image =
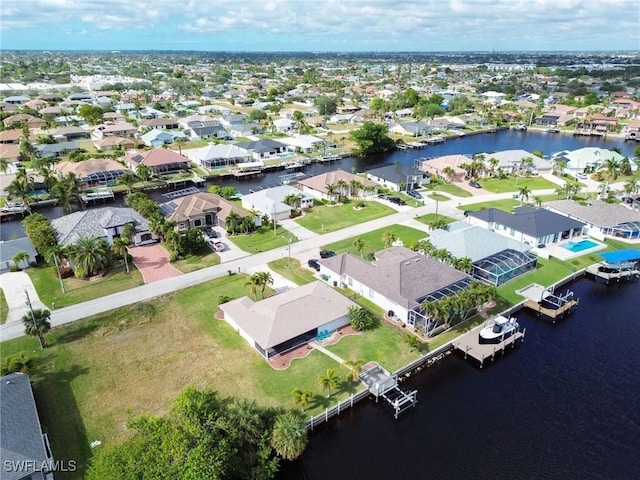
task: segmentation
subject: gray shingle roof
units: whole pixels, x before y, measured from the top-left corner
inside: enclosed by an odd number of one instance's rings
[[[376,261],[368,262],[350,253],[343,254],[321,260],[320,263],[330,270],[339,274],[349,276],[405,308],[414,308],[418,306],[417,300],[441,289],[463,280],[470,278],[467,274],[457,270],[450,266],[414,252],[404,247],[392,247],[375,253]]]
[[[28,376],[21,373],[13,373],[0,378],[0,455],[2,462],[26,462],[30,466],[40,465],[48,459],[35,402]],[[17,469],[13,470],[2,468],[2,480],[17,480],[27,477],[29,472]],[[37,471],[32,468],[31,473]]]
[[[627,222],[635,222],[640,221],[640,212],[626,208],[627,207],[617,204],[611,204],[598,200],[593,201],[590,205],[582,205],[575,201],[571,200],[558,200],[545,203],[547,207],[562,212],[567,215],[598,227],[610,227]]]
[[[367,170],[366,173],[386,180],[398,184],[406,182],[408,176],[417,176],[423,178],[430,175],[418,169],[410,166],[399,164],[394,164],[378,168]]]
[[[143,231],[147,229],[147,220],[132,209],[119,207],[105,207],[90,210],[75,212],[56,219],[52,220],[52,225],[58,233],[58,240],[60,244],[65,245],[72,244],[82,237],[89,237],[93,236],[101,238],[106,236],[105,228],[121,226],[132,223],[137,231]]]
[[[480,219],[488,223],[495,223],[536,238],[572,229],[585,227],[584,223],[550,211],[541,209],[534,209],[526,207],[519,207],[511,214],[498,209],[492,208],[469,212],[469,216]]]

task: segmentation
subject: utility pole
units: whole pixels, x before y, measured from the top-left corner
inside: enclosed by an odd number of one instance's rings
[[[29,295],[27,290],[25,288],[24,292],[26,297],[26,304],[29,308],[33,325],[38,337],[41,349],[45,349],[45,344],[44,339],[39,329],[32,306]]]
[[[55,253],[53,254],[54,262],[55,266],[60,284],[62,291],[63,294],[66,293],[64,285],[59,266],[58,265],[57,255]]]

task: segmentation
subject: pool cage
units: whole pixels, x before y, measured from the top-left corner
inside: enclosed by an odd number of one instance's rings
[[[429,315],[427,315],[421,305],[427,301],[438,301],[446,297],[455,296],[462,290],[467,289],[474,280],[468,277],[415,300],[419,305],[408,312],[408,324],[412,326],[417,330],[422,329],[424,335],[428,337],[432,336],[438,327],[443,324]]]
[[[620,238],[631,239],[636,239],[640,238],[640,221],[632,221],[618,224],[612,227],[605,229],[604,233],[607,235]]]
[[[535,269],[537,264],[537,256],[529,252],[522,252],[512,249],[508,249],[478,261],[473,264],[473,268],[472,275],[476,278],[497,287],[498,286],[522,274]]]
[[[88,187],[100,185],[115,185],[120,177],[127,173],[132,173],[131,170],[125,169],[120,170],[114,170],[106,171],[94,172],[85,176],[80,179],[80,183]]]

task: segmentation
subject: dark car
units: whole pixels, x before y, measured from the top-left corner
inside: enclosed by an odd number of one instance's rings
[[[309,259],[308,262],[308,266],[319,272],[320,270],[320,265],[318,259]]]
[[[476,181],[470,181],[469,184],[471,186],[474,188],[482,188],[480,184]]]
[[[326,250],[321,250],[320,253],[320,257],[323,259],[331,257],[336,256],[336,254],[334,251]]]

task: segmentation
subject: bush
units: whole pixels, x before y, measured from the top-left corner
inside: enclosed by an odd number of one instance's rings
[[[377,319],[369,311],[362,307],[353,306],[349,308],[348,317],[350,324],[354,330],[361,331],[372,329],[377,326]]]
[[[18,267],[15,265],[11,265],[9,269],[10,272],[16,272],[18,271]]]

